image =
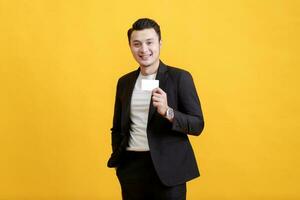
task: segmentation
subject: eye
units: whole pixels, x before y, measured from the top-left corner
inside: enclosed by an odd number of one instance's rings
[[[152,45],[153,43],[154,42],[151,41],[147,42],[147,45]]]
[[[140,43],[133,43],[134,48],[135,47],[139,47],[140,45]]]

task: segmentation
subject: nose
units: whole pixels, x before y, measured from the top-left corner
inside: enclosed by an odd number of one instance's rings
[[[148,48],[146,44],[144,42],[141,46],[140,50],[142,53],[147,52]]]

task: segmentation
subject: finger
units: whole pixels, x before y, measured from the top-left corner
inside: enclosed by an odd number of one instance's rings
[[[158,93],[153,93],[153,95],[151,96],[158,97],[162,98],[164,96]]]
[[[166,93],[160,88],[158,87],[152,90],[153,95],[155,93],[162,94]]]
[[[157,107],[164,105],[160,102],[153,102],[153,106],[156,107]]]
[[[153,96],[152,99],[153,101],[158,102],[163,100],[159,97]]]
[[[158,107],[158,103],[157,102],[153,102],[153,106],[156,107]]]
[[[165,93],[162,89],[158,87],[159,88],[155,88],[156,93],[162,94],[166,94]]]

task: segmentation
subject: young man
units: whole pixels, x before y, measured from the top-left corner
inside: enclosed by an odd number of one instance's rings
[[[136,21],[128,31],[128,39],[130,48],[133,56],[139,65],[138,69],[125,75],[118,80],[114,111],[113,126],[111,130],[113,152],[108,162],[108,167],[115,167],[122,191],[122,196],[124,200],[156,200],[160,199],[171,200],[186,199],[186,182],[200,175],[192,148],[187,135],[200,135],[204,126],[204,122],[199,99],[190,73],[181,69],[165,65],[159,58],[161,45],[162,45],[160,27],[155,21],[147,18],[143,18]],[[150,80],[159,80],[159,86],[151,91],[145,90],[142,86],[143,79]]]

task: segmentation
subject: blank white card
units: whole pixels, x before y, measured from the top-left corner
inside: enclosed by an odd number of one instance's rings
[[[142,79],[142,90],[147,91],[152,91],[154,89],[159,87],[159,80],[154,80]]]

